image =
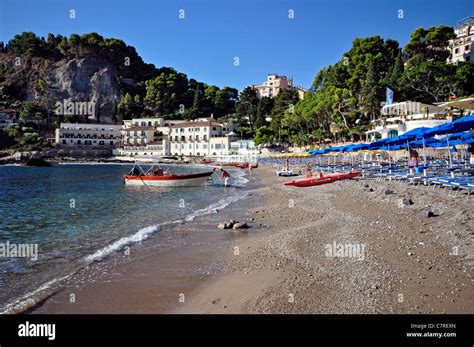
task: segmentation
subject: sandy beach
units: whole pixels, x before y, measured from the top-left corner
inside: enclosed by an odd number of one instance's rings
[[[446,191],[396,182],[380,182],[372,180],[339,181],[325,186],[306,188],[286,187],[281,184],[286,178],[277,178],[271,168],[263,167],[253,171],[247,197],[212,215],[196,219],[190,226],[170,228],[167,233],[180,233],[182,243],[171,247],[161,244],[143,243],[129,255],[118,255],[100,271],[92,266],[84,269],[59,291],[33,309],[34,313],[333,313],[472,313],[474,302],[472,271],[474,253],[472,243],[473,236],[471,203],[466,196],[451,197]],[[244,231],[218,230],[217,223],[230,219],[247,222],[252,227]],[[427,217],[422,211],[433,211],[435,216]],[[139,252],[140,247],[147,248],[147,252]]]

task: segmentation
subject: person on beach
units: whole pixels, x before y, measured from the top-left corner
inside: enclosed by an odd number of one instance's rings
[[[470,143],[468,148],[468,152],[470,155],[470,165],[474,165],[474,143]]]
[[[220,170],[221,172],[221,179],[225,180],[224,181],[224,188],[226,188],[230,186],[230,174],[228,172],[221,168]]]
[[[415,168],[418,167],[419,161],[418,163],[419,157],[419,155],[417,151],[413,149],[410,148],[409,150],[410,156],[410,166]]]

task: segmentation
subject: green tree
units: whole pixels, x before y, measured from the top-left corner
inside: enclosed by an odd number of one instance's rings
[[[256,90],[252,87],[247,87],[240,93],[240,101],[237,103],[236,110],[239,119],[239,123],[242,128],[246,128],[247,124],[252,132],[254,129],[254,125],[259,101]]]
[[[293,114],[297,103],[298,103],[299,99],[298,92],[294,89],[285,89],[281,90],[275,98],[274,105],[272,111],[272,116],[271,127],[274,132],[278,134],[279,141],[284,141],[285,139],[281,136],[287,134],[288,130],[284,130],[285,123],[282,121],[287,113]]]
[[[371,120],[375,119],[379,112],[381,99],[380,94],[380,86],[376,80],[374,65],[372,61],[369,64],[368,72],[361,91],[361,107],[365,115],[370,117]]]
[[[253,139],[255,144],[258,145],[260,144],[271,143],[275,141],[275,139],[273,131],[267,126],[263,126],[261,127],[260,127],[256,130],[255,135]]]
[[[430,27],[428,30],[421,27],[416,29],[411,35],[411,38],[409,42],[404,48],[404,53],[408,56],[407,67],[411,67],[426,61],[445,62],[450,54],[449,50],[447,49],[449,40],[455,38],[454,29],[443,25],[436,27]]]

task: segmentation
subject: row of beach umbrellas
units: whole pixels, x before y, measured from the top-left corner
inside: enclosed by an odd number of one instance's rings
[[[420,127],[407,132],[397,137],[382,139],[371,143],[353,144],[311,151],[310,155],[319,155],[339,152],[340,153],[355,152],[367,150],[387,150],[385,151],[413,148],[431,148],[448,147],[463,144],[468,144],[474,142],[474,115],[470,115],[458,119],[452,122],[443,124],[432,128]]]

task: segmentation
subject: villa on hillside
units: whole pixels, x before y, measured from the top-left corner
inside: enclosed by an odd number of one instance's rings
[[[292,79],[287,78],[287,76],[275,74],[268,74],[267,80],[260,85],[253,85],[252,87],[257,90],[257,95],[259,98],[266,97],[272,98],[276,97],[281,90],[291,89],[295,89],[298,93],[300,99],[303,99],[307,91],[300,86],[295,86]]]
[[[461,62],[474,61],[474,51],[472,48],[474,41],[474,16],[470,16],[458,22],[458,24],[454,29],[456,36],[454,39],[449,41],[449,49],[451,52],[451,56],[447,59],[447,63],[458,64],[456,63]]]

